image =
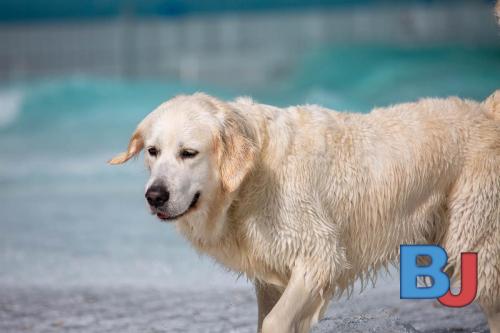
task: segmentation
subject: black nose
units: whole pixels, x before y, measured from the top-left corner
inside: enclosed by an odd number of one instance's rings
[[[157,208],[161,207],[163,204],[169,200],[169,193],[164,186],[154,185],[153,184],[146,192],[145,196],[149,204],[154,207]]]

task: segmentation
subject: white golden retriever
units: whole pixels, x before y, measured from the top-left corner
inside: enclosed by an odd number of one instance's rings
[[[172,221],[197,250],[210,255],[230,269],[246,274],[255,284],[258,302],[258,330],[265,333],[306,332],[323,314],[331,297],[350,287],[357,278],[370,279],[381,266],[397,262],[400,244],[439,244],[447,250],[450,261],[449,273],[457,278],[460,253],[468,251],[478,252],[478,301],[487,315],[492,332],[500,333],[500,90],[483,103],[455,98],[430,99],[374,110],[368,114],[340,113],[313,105],[280,108],[256,103],[245,97],[228,103],[202,93],[176,97],[161,105],[141,122],[131,139],[127,151],[111,159],[110,164],[124,163],[145,148],[145,161],[151,175],[146,187],[146,197],[152,212],[164,221]]]

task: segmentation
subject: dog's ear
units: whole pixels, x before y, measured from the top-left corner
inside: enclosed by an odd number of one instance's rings
[[[119,154],[107,162],[113,165],[120,164],[124,163],[137,154],[142,150],[144,146],[144,142],[140,128],[137,128],[133,134],[129,142],[128,146],[127,151]]]
[[[223,188],[230,193],[235,191],[240,185],[246,176],[250,171],[254,165],[257,152],[255,139],[255,135],[248,126],[245,119],[240,115],[233,111],[228,111],[224,120],[220,136],[222,145],[222,152],[219,156],[220,171]]]

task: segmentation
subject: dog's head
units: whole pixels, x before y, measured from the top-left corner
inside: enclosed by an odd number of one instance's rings
[[[228,199],[237,190],[254,163],[256,151],[255,136],[242,115],[229,104],[200,93],[189,96],[178,96],[161,105],[144,119],[138,126],[131,138],[127,150],[110,160],[109,164],[119,164],[124,163],[144,149],[145,163],[151,174],[146,186],[145,195],[151,211],[163,220],[198,225],[217,223],[214,219],[219,221]],[[224,226],[216,226],[219,230]]]

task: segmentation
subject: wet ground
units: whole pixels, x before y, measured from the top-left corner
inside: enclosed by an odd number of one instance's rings
[[[157,289],[119,288],[115,289],[83,288],[56,289],[38,288],[21,289],[15,288],[0,288],[0,333],[35,332],[124,332],[232,332],[237,333],[256,332],[256,305],[253,291],[249,288],[244,288],[197,292],[180,292]],[[445,308],[432,301],[415,301],[399,300],[396,290],[388,290],[383,288],[370,290],[360,295],[355,295],[349,300],[342,299],[332,303],[326,317],[313,329],[313,333],[338,332],[352,333],[359,332],[388,333],[419,332],[434,333],[457,332],[488,332],[484,316],[476,305],[461,309],[453,309]]]

